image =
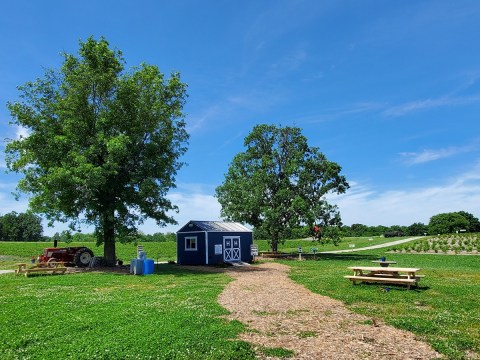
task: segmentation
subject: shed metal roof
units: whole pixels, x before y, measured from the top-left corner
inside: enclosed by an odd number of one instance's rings
[[[186,225],[182,229],[182,230],[188,227],[189,224],[192,224],[198,227],[204,231],[223,232],[221,231],[230,232],[253,232],[243,225],[239,223],[235,222],[213,221],[198,221],[192,220]]]

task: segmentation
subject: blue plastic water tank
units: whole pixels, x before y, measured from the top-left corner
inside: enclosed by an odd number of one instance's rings
[[[146,259],[144,262],[143,274],[145,275],[149,274],[153,274],[154,272],[154,260],[152,259]]]

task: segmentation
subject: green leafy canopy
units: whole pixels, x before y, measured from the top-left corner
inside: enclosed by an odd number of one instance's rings
[[[183,164],[178,160],[185,152],[188,138],[182,111],[186,96],[186,84],[181,83],[179,73],[173,73],[167,80],[156,66],[144,64],[125,72],[121,51],[111,49],[104,37],[97,41],[91,37],[80,43],[78,55],[64,54],[63,65],[59,71],[48,70],[42,78],[19,87],[21,100],[7,104],[13,119],[11,124],[28,129],[28,136],[9,141],[6,148],[8,169],[24,174],[18,185],[18,191],[30,194],[30,207],[36,212],[45,214],[50,221],[70,221],[72,228],[82,221],[95,225],[99,240],[106,242],[106,254],[112,261],[112,243],[115,237],[125,239],[136,232],[136,226],[148,217],[155,219],[160,226],[176,221],[166,212],[179,209],[166,198],[167,191],[175,185],[175,175]]]
[[[269,235],[273,251],[276,251],[278,242],[293,228],[305,224],[312,226],[316,223],[325,229],[331,227],[324,234],[338,240],[338,232],[333,229],[342,223],[337,207],[328,203],[324,197],[329,192],[344,193],[349,186],[344,176],[340,175],[341,167],[334,162],[329,161],[317,148],[308,146],[307,140],[301,133],[301,129],[294,127],[278,127],[271,125],[257,125],[245,139],[246,150],[235,156],[226,174],[224,183],[216,189],[216,195],[222,207],[222,216],[235,221],[242,221],[262,230]]]

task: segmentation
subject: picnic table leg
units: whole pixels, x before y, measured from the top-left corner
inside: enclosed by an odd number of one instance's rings
[[[18,267],[15,271],[15,275],[18,275],[22,273],[26,268],[26,264],[22,264],[24,263],[20,264],[17,264],[17,268]]]

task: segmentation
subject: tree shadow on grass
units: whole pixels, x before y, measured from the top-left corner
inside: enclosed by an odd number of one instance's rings
[[[419,293],[429,290],[431,288],[428,286],[411,286],[409,290],[407,286],[406,286],[390,284],[376,283],[360,283],[362,284],[351,285],[355,288],[356,287],[368,287],[373,289],[377,287],[379,291],[387,293],[391,291],[409,291]]]

